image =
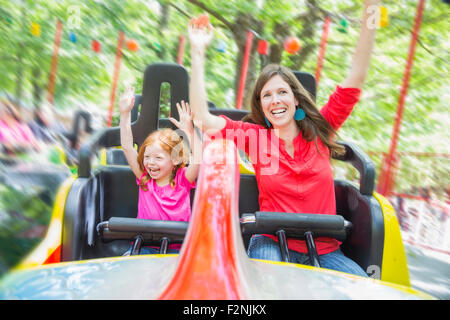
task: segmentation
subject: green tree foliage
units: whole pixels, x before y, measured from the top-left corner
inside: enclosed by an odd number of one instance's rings
[[[248,108],[249,91],[262,65],[269,62],[279,62],[293,69],[315,73],[323,22],[326,15],[332,19],[326,54],[317,94],[319,108],[334,89],[346,76],[359,32],[362,1],[304,0],[263,0],[241,1],[186,0],[182,1],[158,0],[106,1],[102,0],[18,1],[0,0],[0,73],[0,89],[37,108],[45,99],[52,56],[56,22],[60,19],[64,23],[55,91],[55,107],[60,110],[73,110],[80,106],[94,108],[106,114],[110,99],[118,33],[123,30],[127,38],[137,39],[140,51],[132,52],[124,47],[118,93],[126,82],[134,83],[139,94],[142,86],[142,75],[146,65],[157,62],[175,62],[178,50],[179,36],[186,35],[186,28],[189,18],[207,11],[216,30],[215,40],[207,53],[206,75],[208,99],[220,107],[233,107],[241,69],[246,33],[249,28],[255,32],[245,94],[244,108]],[[447,106],[449,81],[449,32],[448,5],[439,0],[428,0],[426,4],[412,71],[398,146],[400,152],[448,152],[449,135]],[[415,15],[417,0],[401,1],[387,0],[382,2],[389,10],[389,25],[378,30],[371,66],[361,98],[351,117],[340,131],[340,138],[355,142],[366,151],[387,152],[389,148]],[[404,173],[398,175],[398,188],[407,189],[409,185],[422,183],[417,172],[432,171],[429,176],[438,176],[436,183],[443,187],[449,187],[449,158],[438,158],[439,165],[430,167],[431,160],[415,158],[401,165]],[[299,37],[303,49],[293,56],[283,50],[283,43],[287,35]],[[270,55],[261,60],[256,50],[259,37],[270,42]],[[30,22],[39,23],[42,32],[39,38],[30,33]],[[190,71],[189,44],[186,40],[183,64]],[[91,48],[92,38],[102,43],[102,53],[96,53]],[[339,23],[344,18],[348,25],[346,34],[338,30]],[[72,43],[69,38],[70,30],[76,34],[78,42]],[[378,167],[381,162],[380,152],[372,156]],[[219,43],[226,44],[225,53],[217,50]]]

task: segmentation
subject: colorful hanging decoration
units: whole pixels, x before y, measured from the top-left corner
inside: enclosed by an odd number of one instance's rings
[[[3,18],[5,19],[8,24],[8,25],[12,25],[13,21],[12,20],[9,16],[7,16]],[[4,19],[1,17],[0,16],[0,20]]]
[[[101,44],[100,42],[96,40],[92,40],[91,45],[92,43],[92,49],[94,52],[101,53]]]
[[[347,33],[348,31],[348,23],[346,19],[342,19],[339,21],[339,25],[337,29],[337,30],[342,33]]]
[[[41,35],[41,29],[39,24],[32,22],[31,25],[30,30],[32,35],[38,37]]]
[[[284,43],[284,50],[291,54],[294,54],[301,50],[300,40],[297,37],[291,36],[287,38]]]
[[[139,46],[137,41],[134,39],[127,39],[126,43],[127,49],[133,52],[135,52],[139,50]]]
[[[74,43],[78,42],[77,41],[77,38],[75,34],[76,33],[70,32],[69,33],[69,40]]]
[[[226,52],[226,42],[223,40],[219,40],[219,41],[216,47],[216,50],[222,53]]]
[[[155,42],[157,41],[153,42],[154,49],[159,52],[163,51],[162,50],[162,49],[161,45],[157,42]]]
[[[387,27],[389,23],[388,11],[386,7],[384,6],[380,6],[380,21],[379,23],[380,27]]]
[[[258,41],[258,47],[257,49],[259,54],[262,55],[268,55],[269,44],[268,41],[262,39]]]

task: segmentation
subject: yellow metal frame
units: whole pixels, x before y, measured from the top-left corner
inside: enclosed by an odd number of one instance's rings
[[[383,213],[384,223],[384,240],[383,255],[381,275],[381,280],[410,287],[410,282],[406,255],[400,231],[400,227],[394,209],[385,197],[375,192],[373,195],[379,202]]]

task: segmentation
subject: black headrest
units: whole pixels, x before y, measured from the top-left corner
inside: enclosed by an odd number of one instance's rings
[[[302,85],[310,94],[314,102],[315,100],[316,102],[316,81],[315,77],[311,74],[306,72],[298,71],[293,71],[294,74]]]

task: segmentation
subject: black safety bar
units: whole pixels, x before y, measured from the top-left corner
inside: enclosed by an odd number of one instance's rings
[[[319,259],[317,254],[313,237],[323,236],[330,237],[343,241],[351,231],[352,226],[351,222],[345,220],[342,216],[336,215],[314,214],[283,213],[277,212],[258,212],[252,213],[246,213],[242,215],[240,220],[242,235],[265,234],[274,234],[278,236],[281,254],[283,261],[289,262],[289,253],[287,245],[287,238],[290,237],[305,239],[310,257],[311,264],[315,266],[320,267]],[[176,221],[150,220],[131,218],[125,218],[113,217],[108,221],[102,222],[97,225],[97,232],[103,241],[122,240],[134,240],[133,253],[135,245],[140,247],[143,243],[153,243],[160,242],[161,246],[160,253],[165,253],[167,248],[168,243],[182,243],[188,227],[188,222]]]
[[[375,179],[375,169],[374,164],[367,154],[362,151],[359,147],[352,143],[346,142],[337,142],[345,147],[345,152],[342,156],[334,155],[333,154],[333,158],[342,161],[351,163],[358,171],[360,175],[360,193],[363,195],[372,195],[374,191]]]
[[[157,244],[160,248],[159,254],[166,254],[169,243],[182,243],[188,227],[188,222],[179,221],[151,220],[132,218],[111,217],[108,221],[99,223],[96,228],[97,232],[104,242],[116,240],[133,240],[131,255],[139,254],[141,248],[144,243]]]
[[[252,213],[247,213],[243,214],[240,220],[242,233],[243,235],[264,234],[273,234],[277,235],[281,254],[282,261],[289,262],[290,258],[287,242],[287,237],[304,239],[306,242],[311,265],[320,267],[319,259],[314,241],[314,237],[331,237],[341,241],[345,240],[351,230],[352,226],[351,222],[347,221],[340,215],[314,214],[283,213],[279,212],[258,212]]]
[[[164,237],[170,238],[171,242],[178,241],[183,241],[188,226],[188,222],[180,221],[150,220],[144,219],[130,218],[112,217],[108,221],[99,223],[97,226],[97,231],[104,241],[113,240],[125,240],[134,239],[136,236],[141,235],[145,241],[151,242],[162,241]]]
[[[317,237],[331,237],[341,241],[345,240],[348,233],[351,229],[352,224],[339,215],[317,214],[304,214],[276,212],[264,212],[258,211],[254,213],[244,213],[241,217],[241,227],[243,235],[256,234],[275,234],[279,230],[284,230],[288,238],[296,238],[305,239],[305,232],[310,231]]]

